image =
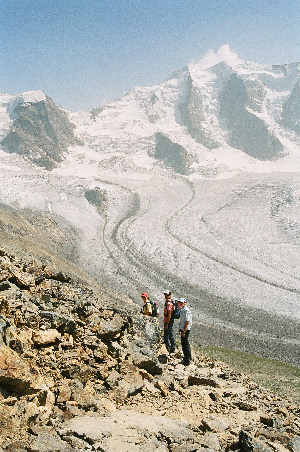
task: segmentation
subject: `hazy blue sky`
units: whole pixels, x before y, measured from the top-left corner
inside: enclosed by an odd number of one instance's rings
[[[300,0],[294,0],[4,0],[0,0],[0,23],[1,43],[0,50],[1,80],[0,91],[12,94],[35,89],[42,89],[57,103],[66,109],[75,110],[91,108],[124,95],[135,85],[148,86],[158,83],[175,70],[182,68],[191,61],[196,61],[210,49],[216,50],[222,45],[228,43],[231,49],[239,54],[240,58],[263,63],[277,64],[300,61]]]

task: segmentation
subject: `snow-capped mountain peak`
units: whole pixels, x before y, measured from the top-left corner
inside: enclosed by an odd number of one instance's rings
[[[75,133],[85,147],[85,156],[96,149],[99,162],[116,155],[115,163],[123,155],[129,165],[136,165],[135,155],[140,155],[139,163],[151,159],[153,165],[161,165],[183,174],[218,175],[247,169],[253,171],[266,171],[276,167],[294,168],[300,164],[300,144],[299,79],[299,64],[267,66],[243,60],[225,44],[215,52],[210,50],[199,60],[173,73],[160,84],[149,87],[135,87],[124,97],[94,110],[90,114],[82,112],[66,114],[75,125]],[[42,159],[35,153],[34,162],[45,166],[43,146],[45,142],[44,127],[26,130],[29,146],[27,150],[19,114],[32,116],[34,107],[35,121],[39,115],[36,105],[40,103],[47,107],[53,122],[57,125],[61,120],[64,124],[59,133],[65,129],[66,123],[62,116],[62,110],[56,107],[43,91],[30,91],[17,96],[3,96],[0,111],[2,147],[7,152],[18,152],[32,159],[31,149],[35,149]],[[11,135],[17,126],[22,138],[22,146],[16,146],[16,140]],[[62,140],[69,145],[77,143],[72,137],[72,125],[68,125],[68,138]],[[50,167],[62,161],[62,156],[55,155],[55,162]],[[67,150],[65,144],[62,148],[65,155]],[[55,116],[60,118],[57,123]]]
[[[21,97],[24,103],[35,103],[43,101],[47,100],[46,99],[46,95],[43,90],[31,90],[33,91],[29,91],[22,93]]]

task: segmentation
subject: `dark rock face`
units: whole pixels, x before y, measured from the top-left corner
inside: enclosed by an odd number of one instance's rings
[[[300,136],[300,82],[299,80],[283,105],[282,114],[282,118],[280,124],[287,128],[292,130]]]
[[[180,116],[179,123],[187,127],[189,134],[199,143],[210,149],[217,147],[217,142],[212,139],[205,131],[202,124],[204,120],[203,105],[203,98],[201,93],[199,89],[194,86],[190,76],[188,76],[186,82],[186,91],[183,100],[178,104],[179,116]]]
[[[283,146],[277,138],[270,133],[263,121],[253,114],[247,111],[247,107],[257,112],[259,106],[258,97],[251,94],[255,87],[251,84],[249,94],[246,83],[239,77],[235,74],[232,74],[223,89],[219,97],[219,104],[220,108],[219,113],[220,119],[224,124],[229,133],[228,144],[238,149],[242,150],[254,158],[261,160],[270,160],[278,157],[283,150]],[[256,94],[259,94],[259,86],[256,90]]]
[[[105,204],[107,200],[107,196],[106,191],[99,188],[100,187],[96,187],[93,189],[86,190],[84,195],[88,202],[92,205],[100,212],[102,212],[105,208]]]
[[[26,156],[37,165],[45,168],[49,170],[53,169],[56,165],[62,161],[62,154],[67,151],[68,146],[78,144],[79,143],[74,134],[74,130],[75,126],[69,120],[66,113],[54,104],[54,103],[47,95],[45,100],[37,102],[30,102],[18,104],[13,113],[16,117],[8,133],[1,143],[4,150],[10,153],[17,153]]]
[[[189,167],[191,163],[191,158],[190,156],[184,147],[172,141],[167,137],[163,134],[159,132],[155,134],[155,149],[154,156],[158,159],[162,161],[166,166],[172,168],[176,172],[183,175],[189,174]]]
[[[260,441],[255,439],[249,434],[247,432],[241,431],[239,435],[239,441],[240,451],[245,452],[272,452],[273,448],[269,447],[264,443]]]

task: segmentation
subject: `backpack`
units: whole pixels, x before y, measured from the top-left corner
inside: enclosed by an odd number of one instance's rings
[[[159,308],[158,303],[154,302],[155,301],[150,301],[152,308],[152,312],[151,316],[156,317],[160,316],[159,315]]]
[[[180,307],[177,300],[173,301],[172,299],[173,307],[172,318],[175,319],[179,319],[180,317]]]

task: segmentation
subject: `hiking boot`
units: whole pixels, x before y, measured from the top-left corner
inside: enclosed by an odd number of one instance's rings
[[[184,361],[183,364],[185,366],[189,366],[191,363],[191,361]]]

